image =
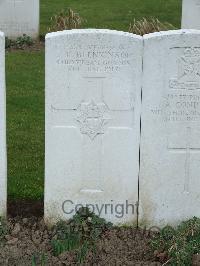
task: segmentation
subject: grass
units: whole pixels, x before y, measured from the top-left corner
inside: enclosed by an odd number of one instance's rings
[[[8,195],[12,198],[28,198],[37,199],[42,197],[43,193],[44,159],[44,51],[39,52],[16,52],[8,53],[6,57],[7,93],[7,129],[8,151]]]
[[[7,130],[8,152],[8,192],[9,198],[16,199],[26,198],[31,199],[39,199],[43,197],[44,163],[44,51],[32,52],[24,51],[7,53],[6,60],[7,90]],[[44,35],[47,31],[50,25],[50,18],[62,9],[66,7],[70,7],[86,20],[84,27],[103,28],[107,28],[128,31],[130,22],[147,17],[156,17],[162,22],[168,22],[176,27],[180,27],[181,15],[181,0],[90,0],[41,0],[41,23],[40,32]]]
[[[113,0],[58,0],[54,1],[50,0],[41,0],[41,33],[44,34],[45,33],[49,23],[49,18],[57,12],[66,7],[70,7],[77,12],[84,18],[87,20],[85,27],[100,28],[107,28],[114,29],[123,30],[127,31],[129,27],[129,23],[135,19],[137,20],[143,17],[149,17],[153,16],[158,18],[160,21],[165,22],[167,21],[177,27],[180,27],[181,7],[181,0]]]
[[[166,254],[168,263],[166,264],[173,266],[179,265],[184,266],[192,266],[192,261],[193,255],[198,254],[200,249],[200,219],[195,217],[194,218],[183,222],[175,228],[169,226],[162,229],[161,233],[154,238],[151,242],[152,248],[159,254]]]

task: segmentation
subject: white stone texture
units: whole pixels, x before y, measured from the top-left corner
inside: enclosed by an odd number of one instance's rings
[[[39,34],[39,0],[0,0],[0,30],[4,32],[7,37],[12,38],[16,38],[25,34],[32,37],[33,38],[37,38]]]
[[[73,205],[68,202],[65,206],[65,212],[74,208],[75,204],[95,204],[102,209],[101,217],[118,224],[135,222],[137,217],[136,212],[132,213],[132,207],[126,215],[126,200],[130,204],[136,204],[138,200],[139,145],[140,130],[141,87],[143,42],[142,37],[127,33],[107,30],[74,30],[48,34],[46,38],[46,145],[45,188],[45,220],[51,224],[60,219],[70,218],[74,213],[66,215],[62,209],[62,203],[67,200],[73,201]],[[121,207],[116,204],[124,204],[124,215],[120,218],[115,217],[120,215]],[[110,205],[105,208],[105,204],[113,205],[113,215]],[[97,206],[95,210],[98,215]],[[104,212],[107,207],[107,214]]]
[[[200,30],[200,0],[183,0],[182,7],[182,29],[196,29]]]
[[[150,34],[144,36],[144,61],[142,113],[141,158],[140,185],[140,212],[139,219],[140,225],[157,226],[164,226],[168,224],[174,225],[183,220],[196,216],[200,217],[200,104],[200,31],[190,30],[181,30],[179,31],[172,31]]]

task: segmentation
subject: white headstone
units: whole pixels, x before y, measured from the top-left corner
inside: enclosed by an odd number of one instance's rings
[[[127,204],[137,204],[138,193],[139,149],[141,90],[142,58],[143,41],[141,37],[128,33],[105,30],[74,30],[48,34],[46,38],[46,147],[45,218],[47,222],[52,223],[59,219],[68,219],[74,215],[77,204],[93,204],[95,212],[108,220],[117,224],[136,221],[136,207]]]
[[[1,31],[0,34],[0,101],[1,99],[0,106],[0,118],[1,116],[0,123],[0,215],[1,217],[6,215],[7,187],[7,175],[6,144],[6,107],[5,86],[5,39],[4,35]]]
[[[176,224],[181,221],[194,216],[200,216],[200,117],[200,31],[190,30],[180,30],[144,35],[144,64],[142,118],[141,123],[142,127],[141,146],[140,196],[140,213],[139,218],[140,224],[146,224],[150,226],[164,226],[167,224]]]
[[[183,0],[182,9],[182,29],[200,29],[200,0]]]
[[[21,36],[25,34],[32,37],[32,38],[36,38],[38,36],[39,32],[39,0],[0,0],[0,30],[4,32],[7,37],[11,38],[15,38]]]

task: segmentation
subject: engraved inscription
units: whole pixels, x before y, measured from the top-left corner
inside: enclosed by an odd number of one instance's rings
[[[64,58],[58,58],[56,62],[59,65],[65,65],[68,71],[80,71],[84,69],[85,71],[90,72],[102,73],[103,72],[116,72],[120,71],[122,67],[130,66],[130,60],[133,54],[128,51],[128,47],[121,45],[116,46],[110,45],[84,45],[78,44],[80,45],[64,47],[66,50]]]
[[[80,105],[77,110],[78,114],[77,116],[77,120],[80,124],[80,130],[82,134],[86,134],[87,135],[93,140],[96,136],[100,134],[104,134],[104,127],[108,119],[106,116],[106,112],[108,108],[104,103],[98,103],[97,105],[93,99],[91,102],[87,103],[84,102],[80,104]]]
[[[168,122],[200,122],[200,47],[186,47],[184,48],[173,48],[170,50],[177,49],[183,50],[181,56],[176,60],[177,68],[177,73],[175,77],[169,79],[168,88],[167,87],[168,92],[163,96],[163,99],[159,106],[151,109],[151,114],[161,117],[163,121]]]
[[[187,93],[178,93],[174,92],[176,93],[169,93],[166,97],[163,108],[163,120],[166,122],[196,122],[200,121],[200,95],[193,94]]]
[[[169,133],[167,140],[167,148],[169,152],[177,154],[182,154],[185,156],[184,171],[184,187],[183,192],[187,193],[191,192],[189,187],[192,171],[191,164],[193,163],[191,159],[191,154],[200,154],[200,144],[198,141],[199,131],[195,136],[194,131],[196,131],[197,122],[200,122],[200,47],[175,47],[170,49],[171,62],[173,62],[172,67],[172,71],[177,69],[177,71],[172,78],[167,76],[166,87],[159,106],[151,107],[151,114],[156,117],[161,121],[165,123],[166,129]],[[179,54],[178,58],[173,58],[173,50],[175,54]],[[169,64],[166,71],[170,71],[170,66]],[[170,123],[174,123],[173,127]]]

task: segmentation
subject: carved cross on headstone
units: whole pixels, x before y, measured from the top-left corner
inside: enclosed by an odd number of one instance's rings
[[[168,147],[169,151],[177,154],[178,153],[184,153],[185,155],[185,164],[184,168],[185,168],[184,187],[184,192],[189,193],[189,187],[191,176],[191,168],[190,170],[191,164],[191,158],[190,158],[192,153],[200,153],[200,145],[195,147],[192,144],[191,146],[192,129],[191,127],[187,127],[186,130],[185,139],[183,140],[180,135],[177,134],[177,137],[173,139],[172,138],[168,139]]]
[[[76,129],[80,132],[80,136],[82,139],[82,168],[83,184],[82,188],[80,192],[87,193],[99,193],[103,192],[102,167],[101,163],[103,154],[103,136],[107,130],[112,127],[113,130],[124,129],[124,127],[120,127],[117,123],[119,116],[126,115],[127,117],[127,112],[133,112],[133,110],[111,110],[106,103],[104,99],[104,94],[103,90],[105,77],[83,77],[87,82],[83,99],[76,108],[72,109],[62,109],[56,108],[52,105],[52,112],[63,112],[68,113],[68,121],[65,121],[65,125],[56,127],[72,128]],[[131,124],[126,126],[128,128],[132,126]]]

